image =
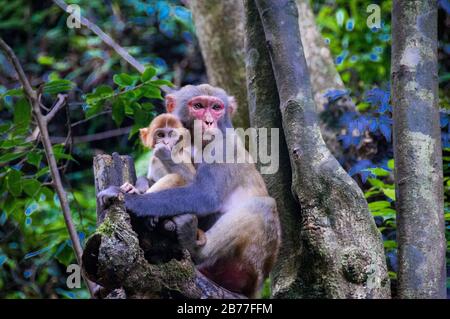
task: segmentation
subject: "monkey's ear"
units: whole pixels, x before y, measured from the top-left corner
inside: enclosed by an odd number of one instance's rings
[[[141,128],[140,130],[139,128],[140,138],[141,140],[143,145],[150,148],[152,143],[151,136],[149,135],[150,131],[149,128]]]
[[[175,108],[176,104],[176,100],[174,95],[172,94],[168,94],[165,96],[165,100],[166,108],[167,112],[172,113]]]
[[[231,116],[232,116],[236,113],[237,107],[237,102],[235,98],[236,97],[230,96],[228,98],[228,110]]]

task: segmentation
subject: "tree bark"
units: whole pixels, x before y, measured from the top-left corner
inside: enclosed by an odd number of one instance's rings
[[[292,190],[301,206],[301,239],[304,249],[300,262],[300,272],[291,289],[282,292],[277,297],[301,296],[311,298],[386,298],[390,296],[389,284],[382,241],[373,219],[369,212],[363,193],[354,181],[342,168],[326,147],[320,132],[298,25],[298,15],[295,1],[281,0],[275,2],[267,0],[249,0],[248,7],[256,4],[262,25],[281,104],[271,106],[280,108],[283,127],[292,168]]]
[[[177,225],[173,220],[167,219],[159,222],[157,229],[148,230],[143,219],[133,218],[126,212],[122,198],[119,198],[104,211],[99,210],[98,220],[99,224],[95,233],[88,239],[82,258],[83,271],[90,279],[103,287],[97,295],[106,298],[220,298],[243,298],[243,296],[230,292],[211,281],[199,272],[191,260],[188,252],[179,245],[175,232]],[[127,156],[120,156],[116,153],[112,156],[106,155],[99,155],[94,158],[94,171],[97,193],[110,185],[118,186],[125,182],[135,183],[136,178],[133,160]]]
[[[311,81],[311,85],[318,113],[322,112],[327,101],[324,95],[327,91],[334,89],[345,89],[344,85],[340,76],[335,67],[331,53],[316,25],[314,14],[310,5],[309,0],[296,0],[299,15],[298,20],[305,58],[307,63]]]
[[[399,282],[398,293],[400,298],[446,298],[446,277],[445,260],[446,248],[443,199],[443,179],[438,100],[437,28],[437,1],[431,0],[410,1],[400,0],[394,2],[392,14],[392,72],[391,76],[393,97],[395,174],[397,201],[396,200],[399,253]]]
[[[264,32],[261,26],[257,8],[245,0],[246,20],[246,64],[248,101],[251,126],[255,128],[267,128],[269,142],[271,138],[271,128],[279,129],[278,151],[274,149],[269,150],[271,154],[276,151],[279,155],[279,170],[273,174],[264,174],[263,177],[268,188],[269,194],[276,200],[282,229],[282,242],[278,256],[278,260],[272,273],[272,296],[280,296],[287,292],[291,292],[290,297],[302,297],[292,288],[300,274],[300,259],[302,248],[300,237],[300,207],[289,190],[292,180],[292,175],[288,150],[281,125],[281,113],[279,107],[273,107],[279,105],[279,98],[269,56],[265,44]]]
[[[209,81],[213,85],[218,86],[223,88],[237,99],[239,107],[233,119],[234,127],[249,128],[249,119],[247,103],[247,94],[245,84],[246,80],[244,58],[244,13],[242,9],[242,0],[229,0],[225,1],[219,0],[191,0],[187,3],[193,15],[193,19],[203,58],[205,62]]]

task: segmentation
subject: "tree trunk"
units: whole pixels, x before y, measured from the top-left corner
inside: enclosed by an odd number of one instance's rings
[[[446,277],[445,260],[446,248],[443,199],[443,180],[438,101],[437,29],[437,1],[433,0],[400,0],[394,2],[392,14],[392,82],[394,125],[394,146],[397,218],[399,254],[399,282],[398,293],[400,298],[446,298]]]
[[[310,76],[312,89],[318,113],[322,112],[327,101],[324,95],[328,90],[337,89],[343,90],[345,88],[341,78],[335,67],[331,53],[316,25],[314,14],[308,0],[296,0],[299,15],[298,20],[301,38]]]
[[[244,9],[241,0],[229,0],[225,1],[215,0],[202,1],[196,0],[190,0],[188,4],[192,14],[203,57],[206,65],[209,81],[214,85],[220,86],[237,98],[239,109],[233,121],[236,127],[248,128],[249,124],[246,87],[242,84],[245,82],[244,49]],[[319,112],[322,112],[326,99],[323,95],[330,89],[344,89],[344,85],[336,69],[330,51],[316,25],[314,15],[308,0],[296,0],[300,13],[298,21],[300,26],[301,35],[310,74],[315,101]]]
[[[221,87],[235,97],[239,106],[233,120],[234,127],[249,128],[249,119],[247,103],[247,94],[245,84],[246,80],[244,58],[244,18],[241,0],[210,0],[206,1],[202,0],[190,0],[188,4],[193,16],[197,36],[206,66],[209,82],[213,85]]]
[[[298,25],[298,15],[295,1],[280,0],[275,2],[267,0],[248,0],[248,9],[256,3],[264,32],[273,71],[275,77],[280,104],[271,106],[280,108],[283,127],[292,169],[292,189],[301,206],[301,239],[304,249],[299,261],[300,267],[299,274],[291,288],[281,293],[276,297],[302,296],[312,298],[386,298],[390,296],[389,284],[382,241],[373,219],[369,212],[363,193],[354,181],[342,168],[326,147],[320,132]],[[274,282],[275,287],[285,284]]]
[[[99,210],[98,220],[99,224],[96,231],[87,241],[82,260],[83,270],[87,277],[103,287],[97,295],[104,298],[240,298],[244,296],[230,292],[211,281],[199,272],[191,260],[188,252],[180,246],[175,235],[177,224],[171,219],[160,221],[156,229],[148,229],[143,219],[133,218],[126,212],[122,197],[103,211]],[[99,155],[94,158],[94,171],[97,193],[110,185],[118,186],[125,182],[133,183],[136,179],[134,165],[132,159],[127,156],[119,156],[116,152],[112,157],[108,155]]]
[[[278,256],[279,261],[272,272],[272,296],[281,296],[286,293],[293,297],[301,297],[293,287],[300,271],[301,242],[300,237],[300,207],[289,188],[292,182],[292,175],[288,150],[282,128],[281,113],[279,107],[279,98],[269,56],[265,44],[264,32],[261,26],[259,17],[255,6],[246,1],[246,64],[248,101],[251,126],[257,128],[266,128],[268,132],[268,141],[271,140],[271,128],[279,128],[278,150],[274,149],[269,150],[271,154],[279,154],[279,170],[273,174],[264,174],[263,177],[268,188],[269,194],[276,200],[282,229],[282,242]]]

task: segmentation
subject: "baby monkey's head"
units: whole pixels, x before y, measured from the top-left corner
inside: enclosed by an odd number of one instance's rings
[[[153,148],[157,147],[164,146],[170,149],[179,141],[182,135],[182,131],[184,128],[182,124],[174,115],[166,113],[167,114],[162,114],[154,118],[150,124],[149,127],[140,129],[140,137],[143,145],[149,148]]]

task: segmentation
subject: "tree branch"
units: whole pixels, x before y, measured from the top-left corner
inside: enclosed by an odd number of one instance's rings
[[[124,135],[130,132],[131,128],[132,127],[123,127],[125,128],[120,128],[94,134],[79,136],[74,136],[73,138],[73,142],[74,144],[85,143],[100,140],[106,139],[117,136]],[[51,142],[54,144],[63,143],[66,139],[66,137],[51,137]]]
[[[34,91],[29,82],[17,57],[9,46],[0,37],[0,48],[14,67],[18,75],[27,97],[32,107],[33,113],[38,125],[41,135],[41,139],[43,144],[54,186],[56,192],[60,201],[66,226],[73,244],[75,254],[78,264],[81,265],[82,248],[79,239],[78,235],[71,216],[70,208],[67,196],[63,186],[52,147],[48,131],[46,118],[41,112],[38,94]],[[94,285],[85,278],[84,277],[87,286],[92,296],[93,296]],[[63,105],[63,102],[58,102],[55,106],[55,113],[61,106],[56,107],[58,105]]]
[[[295,282],[294,291],[283,291],[284,296],[290,296],[295,292],[305,297],[340,298],[386,298],[390,296],[389,283],[383,245],[380,234],[368,209],[367,203],[361,190],[355,182],[343,169],[327,148],[321,134],[312,93],[309,75],[299,31],[297,7],[294,0],[249,0],[259,11],[260,25],[263,29],[280,100],[280,105],[273,105],[280,108],[284,130],[292,168],[292,190],[301,207],[301,239],[306,251],[299,258],[301,272],[299,276],[288,280]]]
[[[145,67],[138,61],[133,57],[122,47],[113,40],[110,36],[105,33],[96,25],[80,15],[80,19],[78,20],[76,15],[72,16],[79,21],[83,25],[97,35],[104,42],[116,51],[116,53],[120,56],[141,73],[145,72]],[[72,14],[71,10],[68,9],[68,5],[62,0],[53,0],[54,3],[66,12]]]
[[[157,228],[148,229],[142,219],[134,218],[126,212],[123,202],[120,198],[104,210],[97,204],[97,216],[98,226],[96,231],[87,241],[83,257],[83,269],[90,279],[104,287],[103,295],[107,294],[106,298],[117,298],[111,291],[120,291],[121,298],[215,298],[219,299],[228,298],[245,298],[240,295],[229,291],[219,286],[200,273],[192,262],[188,252],[179,245],[175,231],[178,225],[174,220],[167,219],[159,223]],[[136,178],[133,161],[129,156],[120,156],[115,152],[112,156],[103,154],[94,158],[94,170],[96,193],[111,185],[119,186],[125,182],[135,184]],[[168,221],[173,227],[164,227]]]

